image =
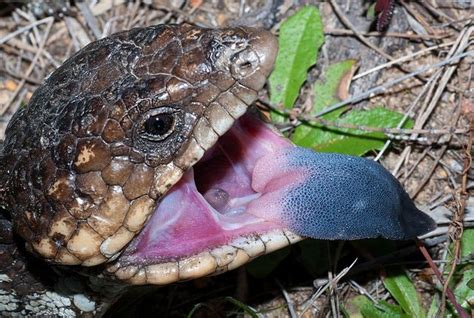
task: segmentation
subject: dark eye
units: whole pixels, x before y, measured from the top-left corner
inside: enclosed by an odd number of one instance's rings
[[[147,138],[154,140],[163,140],[172,133],[174,126],[175,122],[173,114],[163,113],[148,117],[144,123],[143,129]]]

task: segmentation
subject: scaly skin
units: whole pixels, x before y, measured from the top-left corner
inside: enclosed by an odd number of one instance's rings
[[[58,274],[49,282],[40,281],[44,273],[34,274],[28,267],[32,261],[43,264],[26,253],[22,245],[24,240],[27,249],[52,264],[94,266],[115,258],[124,246],[141,230],[157,202],[188,168],[193,165],[214,142],[207,139],[209,129],[223,134],[255,99],[272,67],[277,48],[275,39],[269,32],[248,28],[212,30],[184,24],[132,29],[92,43],[77,53],[56,70],[34,94],[28,106],[18,111],[9,123],[0,159],[0,201],[9,214],[2,215],[1,234],[0,284],[3,295],[10,295],[0,299],[0,312],[30,314],[37,310],[55,315],[63,309],[80,313],[73,301],[54,302],[48,307],[32,306],[30,301],[34,293],[43,295],[62,279]],[[80,278],[78,292],[95,304],[94,309],[99,312],[104,308],[100,292],[89,293],[91,280],[97,286],[97,280]],[[164,116],[172,121],[172,128],[162,133],[150,134],[146,127],[148,118]],[[87,271],[89,277],[104,276],[103,267],[99,266]],[[119,283],[115,293],[106,290],[112,300],[121,289]],[[74,291],[60,295],[73,300]],[[19,237],[13,238],[12,225]]]

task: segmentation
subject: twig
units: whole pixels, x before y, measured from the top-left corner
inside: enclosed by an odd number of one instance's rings
[[[87,2],[77,1],[76,5],[79,9],[84,17],[85,20],[87,24],[92,31],[96,39],[100,39],[102,35],[102,34],[99,29],[99,25],[97,20],[91,11]]]
[[[37,52],[34,57],[33,60],[28,68],[25,73],[25,77],[29,77],[31,73],[34,68],[36,63],[44,48],[49,34],[54,21],[55,20],[51,17],[49,18],[48,19],[48,23],[43,37],[40,45]],[[13,101],[16,97],[19,92],[23,87],[26,81],[25,79],[22,79],[6,104],[2,107],[0,107],[0,116],[3,116],[5,112],[10,106]]]
[[[403,117],[398,124],[397,128],[403,127],[408,119],[410,114],[415,113],[415,108],[418,104],[422,97],[426,94],[431,95],[434,88],[433,84],[437,79],[440,75],[439,71],[432,75],[421,91],[405,112]],[[389,147],[392,141],[391,140],[387,140],[380,152],[377,155],[374,160],[378,162],[385,152]],[[392,174],[396,175],[401,166],[402,160],[400,160],[397,167],[392,171]],[[404,150],[405,155],[400,156],[402,159],[408,153]],[[410,149],[409,147],[404,149]]]
[[[451,46],[456,43],[454,42],[447,42],[449,43],[445,43],[438,45],[429,47],[425,49],[417,51],[417,52],[407,55],[384,64],[379,65],[376,67],[359,74],[358,74],[352,78],[352,80],[356,80],[369,74],[382,69],[387,68],[395,64],[399,64],[408,60],[413,60],[414,57],[421,55],[423,55],[432,51],[433,50],[440,49],[446,47]]]
[[[424,174],[424,176],[422,180],[418,183],[416,190],[412,193],[411,197],[414,198],[416,197],[428,181],[438,165],[440,160],[447,150],[448,144],[444,144],[438,152],[433,163],[429,172]],[[461,114],[461,110],[459,107],[458,113],[454,115],[452,120],[451,121],[451,125],[454,126],[458,122],[460,114]],[[451,135],[448,140],[447,143],[449,143],[451,139]]]
[[[314,294],[312,296],[306,303],[303,308],[301,313],[298,318],[301,318],[305,313],[318,297],[322,295],[330,286],[332,284],[337,284],[340,279],[346,275],[355,264],[356,263],[358,259],[355,259],[352,264],[345,268],[335,277],[333,281],[329,281],[325,286],[321,288]]]
[[[334,11],[344,25],[353,31],[355,36],[364,44],[381,55],[382,56],[391,61],[395,59],[394,58],[377,47],[371,43],[364,37],[359,32],[345,16],[335,0],[331,0],[329,1],[334,10]]]
[[[38,85],[42,84],[40,80],[37,80],[28,76],[26,76],[22,74],[17,74],[5,69],[0,67],[0,73],[4,73],[14,78],[18,79],[22,79],[31,84]]]
[[[385,92],[391,87],[410,78],[414,77],[425,72],[435,68],[441,67],[464,58],[468,56],[474,56],[474,51],[470,51],[460,54],[456,55],[441,62],[436,63],[432,65],[425,66],[413,72],[400,77],[387,83],[368,90],[368,91],[357,96],[352,97],[341,102],[335,104],[323,110],[315,115],[317,118],[333,111],[349,104],[353,104],[361,101],[365,99]]]
[[[388,37],[401,38],[415,40],[441,40],[450,36],[449,34],[439,35],[422,35],[405,33],[389,32],[385,33],[377,32],[359,32],[361,35],[369,37],[384,37],[384,38]],[[325,29],[324,32],[325,35],[331,35],[335,36],[340,35],[356,35],[352,30],[340,29]]]
[[[425,246],[424,246],[422,241],[418,239],[414,239],[418,247],[423,255],[430,265],[430,266],[434,272],[440,283],[444,286],[444,281],[440,272],[438,268],[429,254]],[[468,314],[466,313],[456,300],[454,295],[452,291],[448,286],[446,289],[446,293],[449,299],[455,308],[461,318],[469,318]]]
[[[454,251],[451,263],[451,267],[443,287],[443,300],[445,299],[444,295],[447,291],[451,279],[455,272],[456,266],[460,260],[461,248],[460,238],[462,238],[464,215],[467,204],[467,200],[469,196],[467,188],[468,176],[469,171],[472,165],[472,145],[474,137],[474,102],[466,100],[467,108],[465,111],[470,127],[470,132],[466,147],[464,154],[464,159],[462,177],[458,208],[454,214],[452,222],[450,226],[453,230],[451,237],[453,238],[454,246]],[[442,311],[443,313],[445,307],[443,301]]]
[[[288,293],[285,289],[283,285],[277,280],[276,279],[277,284],[278,284],[287,303],[289,313],[291,318],[297,318],[298,316],[294,308],[294,303],[291,299]]]
[[[6,42],[10,39],[15,37],[20,34],[33,28],[41,24],[48,23],[52,23],[49,21],[53,20],[54,22],[54,18],[50,17],[48,17],[41,20],[36,21],[28,25],[8,34],[0,39],[0,44],[2,44]]]
[[[417,119],[415,123],[415,128],[422,128],[434,110],[448,82],[451,78],[453,74],[457,67],[457,65],[453,65],[448,68],[443,75],[440,80],[436,90],[433,96],[425,100],[430,103],[428,103],[426,108]],[[462,52],[468,47],[469,43],[470,36],[474,30],[474,26],[463,30],[457,39],[455,44],[450,51],[448,56],[452,56],[448,59],[452,59],[459,55],[474,56],[474,51],[470,51],[460,54]],[[409,145],[403,152],[400,158],[399,164],[404,160],[406,155],[411,151],[411,147]],[[415,133],[412,137],[418,137]],[[437,77],[438,73],[433,76]],[[433,86],[435,83],[433,81]]]

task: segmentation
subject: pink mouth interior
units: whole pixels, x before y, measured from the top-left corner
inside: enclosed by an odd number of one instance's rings
[[[260,169],[253,170],[260,159],[292,144],[274,132],[253,115],[249,114],[239,119],[230,130],[206,154],[194,167],[187,171],[182,178],[161,201],[143,230],[130,244],[119,259],[122,263],[147,264],[160,263],[193,255],[225,244],[236,237],[257,233],[263,233],[273,229],[285,227],[276,220],[263,219],[247,212],[247,208],[250,203],[265,207],[265,195],[254,190],[253,184],[266,177]]]

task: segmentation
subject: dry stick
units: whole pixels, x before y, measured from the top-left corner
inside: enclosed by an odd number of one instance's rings
[[[359,32],[361,35],[369,37],[380,37],[389,38],[387,37],[401,38],[415,40],[441,40],[450,37],[450,34],[436,35],[425,35],[413,34],[393,32],[382,33],[378,32]],[[328,29],[323,30],[325,35],[355,35],[354,31],[343,29]]]
[[[358,31],[346,17],[338,5],[335,0],[331,0],[329,1],[334,10],[334,11],[344,25],[353,31],[355,36],[363,43],[367,46],[373,50],[377,52],[382,56],[391,61],[395,59],[394,58],[377,47],[371,43],[358,32]]]
[[[27,35],[28,37],[29,35],[31,43],[37,47],[40,45],[37,41],[38,39],[38,42],[41,38],[40,32],[37,25],[32,28],[32,32],[28,33]],[[15,12],[15,13],[22,17],[29,22],[33,22],[37,20],[31,13],[32,12],[26,12],[16,7]],[[39,56],[37,64],[39,64],[41,68],[45,67],[43,59],[41,56]]]
[[[424,113],[433,94],[437,83],[442,74],[442,70],[440,69],[433,74],[429,81],[429,85],[426,86],[422,89],[426,92],[419,95],[420,98],[424,96],[424,100],[420,108],[419,113]],[[392,171],[392,175],[397,175],[406,159],[408,159],[411,152],[412,146],[410,145],[405,148],[400,156],[400,158]],[[413,107],[417,106],[418,102],[415,100],[412,105]],[[408,118],[408,113],[404,115],[404,119]],[[403,119],[400,123],[404,122]],[[416,128],[416,121],[415,126]]]
[[[31,53],[36,53],[38,48],[28,44],[27,44],[22,41],[13,38],[8,41],[8,43],[2,45],[10,45],[19,49],[27,51]],[[44,49],[43,54],[43,55],[46,59],[57,67],[61,64],[53,58],[50,53],[45,50]]]
[[[416,169],[417,167],[420,163],[428,154],[428,153],[431,149],[431,147],[425,147],[425,148],[418,158],[417,159],[413,164],[410,170],[407,171],[403,174],[403,178],[402,178],[398,175],[394,175],[398,178],[400,178],[400,182],[403,184],[405,183],[410,176]]]
[[[18,74],[10,71],[6,69],[0,67],[0,73],[4,73],[14,78],[19,79],[23,79],[27,82],[34,85],[41,85],[42,82],[39,80],[26,76],[22,74]]]
[[[406,138],[402,136],[393,136],[396,135],[423,134],[432,135],[445,135],[464,134],[470,131],[464,128],[431,129],[405,129],[397,127],[398,128],[391,128],[375,127],[359,125],[340,123],[336,121],[327,120],[319,118],[314,118],[314,116],[303,114],[301,114],[294,117],[299,120],[311,123],[312,122],[324,125],[326,127],[331,127],[343,129],[349,129],[365,131],[370,132],[378,132],[383,133],[394,139],[398,139],[415,140],[414,138],[408,137]],[[291,115],[291,112],[283,112],[281,113]]]
[[[100,39],[102,35],[99,29],[99,25],[97,20],[90,9],[88,4],[86,2],[78,1],[76,4],[77,8],[78,7],[82,14],[87,24],[92,31],[96,39]]]
[[[335,0],[331,0],[329,1],[334,10],[336,14],[344,25],[349,28],[353,31],[355,36],[363,43],[370,48],[374,50],[384,57],[390,61],[396,60],[394,58],[368,41],[368,40],[361,35],[361,34],[344,15],[341,10],[337,4]],[[408,73],[409,71],[400,66],[400,69],[404,72]],[[417,75],[416,75],[419,80],[423,81],[425,80]]]
[[[413,60],[415,56],[423,55],[432,51],[433,50],[440,49],[446,47],[451,46],[456,43],[453,41],[454,42],[449,42],[434,46],[429,47],[425,49],[420,50],[416,52],[402,57],[394,60],[377,66],[362,73],[357,74],[357,75],[352,78],[353,81],[365,76],[369,74],[382,69],[387,68],[395,64],[399,64],[408,60]]]
[[[441,284],[444,285],[444,281],[440,272],[423,243],[420,239],[415,239],[415,241],[419,249],[423,255],[430,265],[430,266],[434,272]],[[462,307],[458,304],[453,293],[450,288],[446,288],[446,293],[451,302],[456,309],[456,310],[461,318],[469,318],[468,314],[464,311]]]
[[[437,16],[438,17],[442,17],[445,19],[450,22],[454,22],[456,21],[436,8],[435,7],[431,2],[432,1],[424,1],[419,3],[422,5],[433,15],[433,14]]]
[[[320,121],[322,120],[317,118],[347,105],[359,102],[365,99],[382,93],[386,91],[391,87],[410,78],[425,72],[433,68],[437,68],[451,63],[454,61],[461,59],[467,56],[474,56],[474,52],[467,52],[452,57],[438,63],[424,67],[379,86],[373,88],[363,93],[350,98],[335,104],[327,108],[312,116],[302,115],[296,116],[297,119],[302,119],[305,121]],[[270,103],[266,103],[271,109],[281,114],[292,116],[295,114],[290,111],[274,107]],[[380,132],[380,128],[373,128],[363,127],[369,129],[374,129]],[[412,138],[416,140],[416,136]]]
[[[337,284],[336,282],[333,286],[333,291],[332,291],[335,297],[331,297],[331,303],[335,302],[335,307],[336,307],[333,313],[335,313],[335,316],[339,317],[340,309],[341,305],[340,307],[339,293],[337,288]],[[333,257],[334,257],[333,271],[335,272],[337,271],[338,263],[338,262],[341,257],[341,255],[345,242],[343,241],[337,243],[337,247]],[[333,275],[333,272],[331,272],[331,279]],[[332,300],[335,298],[335,301]]]
[[[458,66],[459,65],[453,65],[449,66],[447,70],[443,75],[438,86],[437,90],[434,95],[428,108],[427,112],[421,115],[420,120],[420,125],[423,126],[431,115],[431,114],[438,102],[448,82],[451,78]],[[463,52],[468,46],[468,40],[474,29],[474,27],[470,27],[465,33],[461,32],[460,38],[462,39],[458,48],[457,53]],[[470,51],[463,54],[459,54],[452,57],[463,55],[468,56],[474,56],[474,51]]]
[[[449,181],[451,184],[453,188],[456,188],[457,187],[457,183],[454,177],[454,173],[451,168],[447,163],[442,160],[440,160],[440,165],[441,167],[445,172]],[[428,152],[428,156],[432,159],[435,160],[436,158],[433,154],[429,153]],[[432,198],[429,200],[434,200],[437,198]],[[440,192],[440,195],[444,194],[442,193],[444,192]],[[449,144],[452,145],[452,143]],[[433,209],[428,209],[431,210]]]
[[[467,189],[468,173],[472,164],[472,156],[471,154],[474,135],[474,113],[471,112],[467,114],[468,116],[469,124],[471,129],[465,151],[462,176],[460,196],[459,200],[460,200],[458,208],[453,217],[451,225],[454,229],[454,233],[452,235],[454,243],[454,255],[451,264],[451,268],[443,287],[443,300],[445,299],[444,295],[447,291],[449,287],[449,283],[455,271],[460,258],[461,250],[460,238],[461,238],[463,231],[463,227],[464,215],[467,204],[467,200],[469,196]],[[444,312],[445,305],[443,301],[443,312]]]
[[[32,23],[33,22],[37,20],[30,12],[26,12],[20,9],[21,8],[16,8],[14,12],[21,17],[27,21]],[[37,26],[34,26],[32,30],[34,37],[39,39],[40,37],[39,31]]]
[[[46,28],[45,32],[39,48],[33,59],[33,60],[30,65],[26,71],[24,75],[26,77],[30,76],[31,73],[34,68],[37,61],[40,55],[41,55],[45,45],[52,26],[54,21],[54,19],[50,17],[48,21],[49,21]],[[27,80],[23,79],[21,81],[6,104],[2,107],[0,107],[0,117],[4,115],[4,114],[16,97],[21,89],[22,89],[26,81]]]
[[[405,10],[414,18],[416,18],[416,21],[430,34],[434,33],[433,29],[431,27],[427,21],[417,12],[408,5],[403,1],[401,1],[401,3]]]
[[[435,18],[437,18],[441,17],[448,22],[441,26],[447,27],[445,26],[447,26],[451,27],[456,30],[459,31],[462,29],[462,25],[460,25],[463,20],[456,20],[450,17],[440,10],[437,9],[433,4],[428,2],[429,1],[420,1],[419,4],[424,6],[424,8],[433,16],[434,14]],[[467,19],[465,20],[469,20],[471,19]]]
[[[451,66],[444,74],[441,80],[437,90],[432,100],[427,112],[420,117],[420,125],[423,126],[426,121],[436,105],[449,80],[457,67],[458,66]],[[420,249],[425,256],[425,258],[429,261],[431,266],[441,283],[446,288],[442,289],[444,294],[445,292],[452,303],[455,307],[461,317],[467,317],[467,315],[456,301],[456,300],[452,292],[448,287],[443,281],[441,274],[436,266],[433,264],[431,259],[425,248],[423,247],[421,242],[417,240],[417,244],[419,245]],[[473,31],[474,27],[463,29],[463,30],[458,38],[459,44],[455,52],[454,51],[456,47],[453,47],[450,53],[451,54],[457,53],[466,49],[468,45],[469,38]],[[443,299],[443,304],[442,308],[444,308],[444,296]]]
[[[339,317],[338,312],[336,308],[335,298],[337,297],[337,288],[336,284],[330,284],[329,286],[328,297],[330,302],[332,317],[338,318]],[[329,247],[331,243],[327,241],[325,245],[326,245],[326,251],[328,255],[329,264],[328,275],[328,282],[329,282],[333,281],[334,277],[333,273],[333,269],[335,269],[336,264],[332,264],[332,259],[330,251],[330,247]],[[335,257],[335,261],[337,261],[337,257]]]
[[[294,308],[294,303],[288,293],[283,286],[277,279],[276,282],[279,286],[285,299],[287,303],[288,310],[291,318],[297,318],[298,316]]]
[[[439,163],[439,162],[445,153],[447,149],[448,145],[452,138],[451,135],[448,140],[446,145],[443,145],[436,156],[431,168],[429,172],[425,174],[422,180],[418,185],[416,189],[412,194],[412,198],[415,198],[429,180],[431,176],[434,172]],[[451,125],[455,126],[458,121],[461,113],[461,108],[459,107],[457,114],[455,114],[454,118],[451,123]]]
[[[320,117],[335,110],[347,105],[359,102],[367,98],[384,93],[391,87],[410,78],[414,77],[425,72],[435,68],[441,67],[468,56],[474,56],[474,51],[469,51],[471,52],[467,52],[453,56],[441,62],[426,66],[415,71],[388,82],[382,85],[373,88],[359,95],[352,97],[341,102],[335,104],[323,110],[315,115],[315,117]]]
[[[49,17],[32,23],[13,32],[12,32],[1,38],[0,39],[0,44],[2,44],[6,42],[10,39],[15,37],[20,34],[33,28],[41,24],[48,23],[55,18]]]
[[[128,17],[127,24],[126,22],[125,28],[128,29],[132,28],[134,25],[134,20],[137,15],[138,10],[139,10],[140,3],[138,0],[136,3],[132,4],[132,3],[128,6],[131,8],[127,11],[129,12]]]
[[[453,65],[444,73],[436,90],[434,94],[430,99],[426,111],[423,111],[421,116],[416,120],[415,124],[415,128],[421,128],[423,127],[436,106],[449,80],[457,67],[456,65]],[[452,56],[444,61],[446,61],[462,56],[461,58],[468,56],[474,56],[474,52],[472,51],[467,52],[460,54],[459,53],[464,51],[468,47],[469,43],[469,39],[474,27],[470,27],[469,29],[464,29],[458,37],[455,44],[450,51],[448,56]],[[398,163],[396,168],[393,173],[396,173],[401,166],[402,163],[406,158],[411,150],[411,146],[407,146],[404,150],[401,155]],[[436,67],[445,65],[446,63],[437,63],[433,65]],[[415,138],[418,136],[415,134],[411,137]],[[438,77],[438,73],[433,76]],[[433,86],[435,83],[433,81]],[[458,55],[454,54],[458,53]],[[437,71],[440,72],[441,70]]]
[[[322,295],[330,286],[332,284],[337,284],[338,281],[348,273],[358,260],[359,259],[355,259],[352,264],[345,268],[335,277],[333,281],[329,281],[324,287],[320,289],[314,294],[312,296],[309,300],[306,301],[306,303],[303,308],[301,314],[297,317],[301,318],[318,297]]]
[[[398,124],[396,128],[402,128],[408,119],[410,114],[415,113],[414,110],[418,103],[424,95],[431,96],[432,92],[434,88],[433,84],[437,79],[440,75],[440,72],[435,72],[435,74],[431,76],[427,83],[425,85],[422,90],[408,108],[405,112],[403,117]],[[376,161],[380,160],[384,153],[389,148],[392,141],[388,139],[381,150],[374,159]],[[391,173],[395,175],[401,167],[401,161],[399,161],[400,166],[396,167]]]
[[[143,26],[144,20],[144,11],[139,8],[138,7],[135,16],[132,21],[134,27],[137,26]]]

